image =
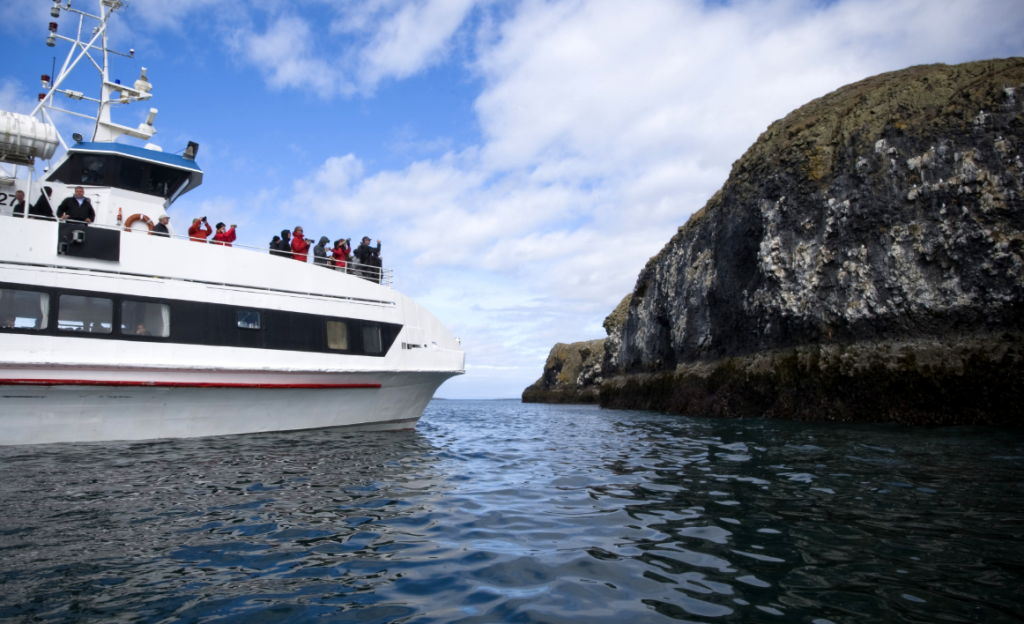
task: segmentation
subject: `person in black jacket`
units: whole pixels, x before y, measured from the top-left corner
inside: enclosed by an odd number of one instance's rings
[[[328,257],[327,246],[330,242],[329,238],[323,235],[319,240],[318,244],[313,248],[314,264],[317,265],[327,267],[329,266]]]
[[[158,219],[158,223],[153,228],[152,234],[156,236],[166,237],[170,238],[170,233],[167,226],[170,218],[168,215],[163,215]]]
[[[65,198],[59,206],[57,212],[57,217],[62,220],[70,219],[87,223],[92,223],[95,219],[95,212],[89,199],[84,196],[84,188],[80,186],[75,188],[73,197]]]
[[[357,267],[357,274],[365,279],[372,281],[380,281],[382,263],[380,257],[381,243],[378,238],[376,248],[370,247],[370,237],[364,236],[359,246],[354,253],[359,263],[365,266]]]
[[[32,218],[40,217],[48,219],[53,219],[54,215],[50,201],[52,194],[52,188],[46,185],[41,192],[39,198],[36,203],[29,207],[29,217]]]
[[[14,197],[13,208],[13,214],[16,216],[24,214],[25,208],[25,196],[24,191],[17,190]]]
[[[290,230],[285,229],[281,231],[281,235],[279,239],[276,235],[273,239],[277,239],[277,247],[271,247],[271,253],[273,254],[288,258],[292,257],[291,251]]]

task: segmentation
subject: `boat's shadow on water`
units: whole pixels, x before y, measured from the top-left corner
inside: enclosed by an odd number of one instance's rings
[[[0,530],[0,618],[25,621],[304,621],[322,618],[359,622],[514,621],[569,622],[673,621],[816,622],[1017,621],[1024,526],[1017,508],[1024,441],[1018,432],[977,429],[915,429],[677,418],[583,407],[446,401],[433,403],[416,431],[362,434],[340,430],[126,444],[0,448],[0,484],[6,507]]]

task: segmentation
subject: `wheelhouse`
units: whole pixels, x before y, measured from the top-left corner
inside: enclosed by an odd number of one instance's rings
[[[202,183],[203,173],[194,161],[181,156],[133,146],[114,143],[76,143],[47,177],[47,181],[58,182],[71,186],[78,185],[115,188],[162,198],[166,208],[183,194],[197,187]]]

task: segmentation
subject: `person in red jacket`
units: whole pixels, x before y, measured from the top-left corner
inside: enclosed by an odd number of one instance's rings
[[[191,241],[206,243],[208,237],[214,232],[207,222],[206,217],[202,217],[201,219],[198,218],[193,220],[192,225],[189,227],[188,232]],[[201,228],[205,225],[205,229]],[[201,238],[198,236],[202,234]]]
[[[350,239],[340,239],[334,243],[334,248],[331,253],[332,256],[331,265],[337,270],[345,272],[348,258],[351,254]]]
[[[297,226],[294,230],[292,235],[291,246],[293,259],[303,262],[307,262],[307,257],[311,242],[304,238],[303,233],[303,229],[301,226]]]
[[[232,223],[230,229],[226,229],[225,223],[221,222],[216,225],[216,233],[212,242],[214,244],[224,245],[230,247],[232,242],[236,239],[236,235],[235,231],[236,225]]]

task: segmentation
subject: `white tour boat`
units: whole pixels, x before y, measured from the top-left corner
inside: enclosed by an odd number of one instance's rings
[[[0,225],[6,243],[0,247],[0,445],[192,437],[346,426],[376,429],[412,428],[442,382],[465,371],[462,346],[431,313],[391,288],[390,270],[372,281],[341,271],[245,248],[198,243],[182,235],[158,236],[150,230],[176,199],[200,185],[204,174],[194,160],[199,146],[191,142],[180,156],[116,141],[123,136],[147,141],[154,135],[155,108],[137,129],[113,123],[110,108],[152,98],[146,72],[130,87],[110,81],[108,37],[107,22],[123,5],[122,0],[98,0],[97,16],[55,0],[50,14],[78,21],[75,38],[58,35],[57,21],[51,22],[47,45],[70,41],[72,48],[56,77],[44,76],[38,107],[28,115],[0,112]],[[52,212],[80,186],[94,211],[93,224],[42,216],[36,205],[43,187],[50,187]],[[50,110],[94,118],[93,140],[66,143],[52,122]],[[61,87],[72,70],[93,65],[102,76],[99,99]],[[59,107],[57,96],[96,103],[95,118]],[[59,144],[66,152],[40,172],[35,163],[53,159]],[[25,192],[26,209],[15,211],[15,192]]]

